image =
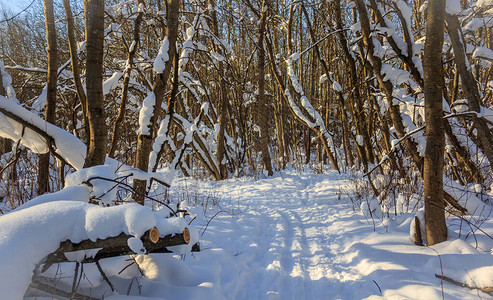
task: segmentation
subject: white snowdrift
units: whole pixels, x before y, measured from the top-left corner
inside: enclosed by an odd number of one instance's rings
[[[70,201],[55,201],[26,208],[0,217],[0,279],[0,299],[22,299],[30,283],[35,267],[46,256],[56,250],[61,242],[69,239],[76,243],[86,239],[96,240],[118,235],[123,232],[138,238],[149,229],[156,226],[162,236],[175,233],[182,232],[187,225],[185,220],[181,218],[163,218],[148,208],[135,204],[128,204],[104,208],[85,203]],[[194,233],[191,237],[196,239],[198,235]],[[192,240],[188,248],[197,241]]]
[[[86,145],[76,137],[64,130],[54,125],[47,122],[10,99],[0,96],[0,108],[18,117],[28,124],[45,132],[55,141],[55,151],[70,164],[76,169],[80,169],[83,167],[86,154]],[[45,153],[49,151],[45,138],[28,128],[24,128],[22,124],[0,113],[0,136],[11,139],[16,142],[20,140],[20,143],[31,150],[36,153]]]
[[[90,191],[88,186],[84,185],[68,186],[62,190],[52,193],[45,194],[32,199],[18,207],[14,210],[17,212],[23,209],[29,208],[37,205],[50,202],[61,201],[67,201],[67,199],[78,202],[89,202],[90,196]]]

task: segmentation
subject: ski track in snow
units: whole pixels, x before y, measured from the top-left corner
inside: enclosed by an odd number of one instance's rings
[[[389,222],[390,230],[376,220],[376,227],[360,213],[355,213],[348,197],[340,192],[341,187],[347,186],[348,180],[334,172],[322,175],[283,172],[272,177],[257,180],[245,179],[216,182],[190,181],[187,189],[213,192],[220,200],[220,206],[226,210],[234,211],[234,216],[220,214],[212,221],[201,239],[202,252],[193,255],[184,262],[193,270],[207,270],[214,276],[200,275],[212,283],[215,299],[361,299],[368,297],[372,299],[441,299],[440,281],[433,276],[439,270],[439,259],[432,249],[414,246],[409,236],[410,215],[400,216]],[[447,299],[477,299],[477,293],[455,286],[445,284],[445,295]],[[458,247],[446,246],[439,248],[440,253],[450,253],[450,249],[468,248],[462,252],[453,249],[451,253],[472,253],[476,250],[459,240]],[[212,209],[208,214],[209,218],[215,213]],[[484,299],[488,298],[488,294],[481,294]]]
[[[345,221],[362,218],[355,215],[347,201],[338,200],[340,185],[347,183],[339,178],[327,177],[321,181],[318,175],[309,175],[303,180],[296,180],[293,175],[284,174],[282,180],[275,178],[220,186],[220,182],[215,188],[221,189],[223,194],[229,194],[236,198],[240,207],[239,219],[235,220],[224,216],[220,218],[221,222],[216,222],[215,229],[209,227],[213,235],[229,234],[224,245],[217,245],[236,256],[243,264],[239,272],[240,281],[235,290],[224,292],[227,299],[328,299],[348,299],[354,288],[377,288],[374,284],[368,285],[353,281],[359,278],[347,268],[338,256],[344,247],[346,237],[337,233],[341,231],[340,224]],[[234,230],[224,232],[231,224]],[[327,290],[331,290],[331,296],[327,295]],[[207,239],[207,232],[203,238]]]

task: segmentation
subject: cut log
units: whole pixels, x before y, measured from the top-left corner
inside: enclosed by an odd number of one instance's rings
[[[42,272],[46,271],[53,263],[65,262],[69,261],[64,253],[85,250],[97,249],[101,248],[94,257],[86,257],[80,262],[85,263],[95,262],[101,259],[118,256],[136,254],[127,244],[127,240],[133,236],[122,233],[115,237],[111,237],[104,239],[97,239],[96,241],[86,240],[76,243],[69,240],[62,242],[57,250],[47,256]],[[143,244],[148,253],[163,253],[170,252],[166,247],[188,244],[190,241],[190,232],[186,227],[182,233],[179,233],[160,237],[156,227],[145,233],[141,238]],[[156,241],[156,235],[158,238]]]
[[[149,231],[149,238],[152,243],[156,244],[159,240],[159,232],[157,228],[155,227]]]

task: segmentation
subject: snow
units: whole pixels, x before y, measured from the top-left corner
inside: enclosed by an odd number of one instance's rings
[[[294,62],[295,61],[297,61],[300,57],[300,53],[296,52],[292,54],[291,54],[289,58],[288,59]]]
[[[69,186],[59,191],[52,193],[48,193],[34,198],[15,209],[17,211],[35,206],[40,204],[57,201],[66,201],[69,199],[72,201],[89,202],[90,196],[90,191],[88,187],[84,185],[77,185],[73,186]]]
[[[109,165],[102,165],[83,169],[67,175],[65,179],[65,187],[78,186],[82,185],[86,186],[86,183],[89,183],[90,191],[93,197],[100,200],[104,204],[109,204],[117,199],[117,190],[115,187],[116,183],[109,180],[116,180],[116,170],[115,166]],[[108,180],[101,179],[91,179],[94,177],[102,177]]]
[[[169,59],[168,50],[169,52],[169,42],[168,37],[165,37],[162,42],[158,53],[154,61],[153,67],[156,73],[163,73],[166,63]]]
[[[380,221],[381,215],[375,214],[373,219],[360,213],[354,213],[351,201],[345,195],[339,200],[340,190],[349,184],[347,180],[333,173],[318,175],[288,171],[261,180],[247,179],[229,180],[215,183],[183,179],[173,184],[175,194],[180,195],[180,185],[201,193],[213,191],[219,194],[222,209],[231,211],[235,215],[219,214],[211,223],[201,238],[202,252],[196,253],[181,265],[194,272],[194,286],[181,283],[168,290],[172,298],[181,298],[183,289],[194,290],[192,298],[207,297],[199,288],[206,282],[218,299],[395,299],[441,299],[440,280],[434,276],[440,273],[440,259],[432,248],[415,246],[409,236],[409,228],[415,213],[395,216],[385,222]],[[489,272],[491,255],[469,245],[475,241],[470,235],[466,242],[456,239],[456,232],[451,232],[451,241],[432,247],[441,255],[445,276],[466,276],[467,272],[479,271],[474,279],[486,280],[480,284],[487,285],[493,280]],[[477,299],[477,293],[444,282],[445,299]],[[478,261],[470,266],[455,263],[467,254],[473,252]],[[493,243],[490,241],[480,247],[489,251]],[[159,295],[160,286],[155,284],[156,289],[150,296]],[[488,298],[486,294],[479,292],[483,298]],[[210,211],[208,219],[215,213]]]
[[[27,123],[47,133],[55,142],[55,151],[76,169],[82,169],[86,154],[86,148],[85,144],[73,135],[62,129],[52,124],[48,123],[35,114],[27,110],[12,100],[0,96],[0,108],[13,114],[20,118]],[[36,153],[45,153],[49,150],[44,138],[29,128],[23,128],[23,125],[0,113],[0,136],[11,139],[16,142],[20,140],[20,143],[31,150]]]
[[[465,24],[464,29],[464,30],[469,31],[475,31],[484,26],[485,27],[492,27],[493,25],[493,18],[489,17],[486,17],[482,18],[473,18],[468,22]]]
[[[108,94],[117,87],[118,87],[118,82],[123,75],[123,73],[121,72],[114,72],[111,77],[104,81],[103,84],[103,95],[107,95]]]
[[[5,70],[4,62],[0,60],[0,76],[2,76],[2,84],[6,92],[6,96],[11,99],[15,101],[17,101],[15,91],[11,84],[12,84],[12,78]]]
[[[337,81],[333,81],[332,86],[332,87],[336,92],[340,92],[342,91],[342,87],[341,86]]]
[[[76,243],[86,239],[94,240],[111,236],[115,236],[123,232],[139,237],[147,230],[151,229],[156,223],[154,213],[149,209],[136,204],[129,204],[105,208],[85,203],[69,201],[59,201],[55,202],[44,203],[18,211],[13,212],[0,218],[0,264],[2,268],[0,272],[2,279],[0,283],[1,294],[3,299],[21,299],[28,286],[35,267],[46,255],[56,250],[61,242],[69,239]],[[165,224],[161,220],[160,225]]]
[[[477,59],[477,58],[481,58],[491,60],[493,60],[493,50],[489,49],[491,48],[483,47],[476,47],[476,48],[473,53],[472,58]]]
[[[118,235],[123,232],[138,238],[145,232],[157,225],[161,236],[171,233],[182,232],[186,224],[182,222],[174,222],[174,218],[166,219],[160,218],[148,208],[135,204],[128,204],[104,208],[85,203],[69,201],[57,201],[41,204],[20,210],[0,217],[0,263],[1,267],[0,272],[0,293],[3,299],[22,299],[31,279],[35,267],[44,257],[57,249],[60,242],[70,239],[74,243],[87,239],[96,240]],[[136,248],[138,254],[143,246],[133,239],[129,241],[132,249]]]
[[[181,199],[181,207],[187,209],[192,215],[186,218],[162,218],[159,213],[135,204],[128,204],[105,208],[75,201],[56,201],[25,208],[0,217],[0,299],[22,299],[36,265],[44,256],[57,248],[59,241],[103,238],[122,232],[134,235],[127,243],[136,253],[143,253],[141,242],[137,238],[156,225],[161,236],[182,231],[184,227],[200,228],[201,252],[183,255],[163,254],[139,255],[133,256],[144,275],[133,265],[121,272],[129,263],[124,256],[101,260],[101,266],[117,290],[113,294],[93,264],[84,264],[85,277],[81,281],[81,289],[88,294],[109,299],[135,300],[156,299],[202,299],[442,299],[441,281],[435,275],[442,275],[472,286],[484,287],[493,286],[493,241],[480,232],[469,234],[469,229],[457,218],[449,218],[449,241],[430,247],[415,246],[409,234],[415,214],[423,221],[423,211],[413,212],[411,207],[389,217],[382,210],[377,200],[354,202],[344,191],[351,188],[347,177],[334,172],[315,174],[289,170],[261,180],[251,178],[231,179],[218,182],[176,178],[169,192],[170,199]],[[443,292],[446,299],[477,299],[478,294],[484,299],[490,295],[443,282]],[[63,263],[52,267],[43,276],[62,276],[56,286],[70,289],[74,263]],[[493,221],[481,219],[483,230],[491,235],[493,231]],[[68,255],[75,261],[95,254],[87,251]],[[182,254],[189,253],[191,245],[172,250]],[[197,241],[200,233],[196,230],[191,230],[192,240]],[[210,194],[221,207],[211,205]],[[370,206],[372,214],[367,213]]]
[[[44,109],[46,105],[47,99],[47,84],[45,84],[41,93],[33,103],[31,107],[32,107],[32,109],[38,112],[42,112]]]
[[[446,13],[452,15],[459,15],[462,10],[460,4],[460,0],[447,0],[446,3]]]
[[[156,93],[152,92],[148,94],[148,95],[144,100],[142,104],[142,106],[139,112],[139,127],[137,131],[137,134],[148,135],[150,134],[151,116],[152,117],[156,100],[155,94]]]
[[[356,142],[357,142],[359,146],[363,146],[363,136],[361,135],[356,135]]]
[[[491,0],[479,0],[476,2],[476,6],[479,7],[483,8],[487,8],[491,6],[493,6],[493,1]]]

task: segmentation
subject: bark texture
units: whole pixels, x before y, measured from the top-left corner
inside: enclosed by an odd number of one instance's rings
[[[258,84],[257,109],[258,121],[260,129],[260,146],[263,165],[269,176],[273,175],[271,160],[269,149],[269,132],[268,128],[270,115],[269,114],[269,109],[267,103],[267,98],[265,94],[265,56],[264,43],[266,20],[268,13],[267,7],[268,3],[264,0],[262,4],[262,8],[257,43],[258,66],[257,64],[258,71],[257,80]]]
[[[424,60],[425,123],[426,127],[426,139],[427,141],[425,153],[423,177],[424,177],[425,223],[428,245],[433,245],[441,242],[447,240],[447,230],[445,219],[443,181],[444,151],[445,144],[443,120],[443,88],[442,46],[444,39],[444,32],[445,0],[430,0],[428,6]]]
[[[104,0],[85,0],[84,4],[85,12],[85,31],[87,55],[86,71],[87,108],[90,131],[90,139],[84,167],[87,167],[104,164],[106,155],[107,141],[107,126],[105,116],[103,89],[103,49],[104,27]]]

